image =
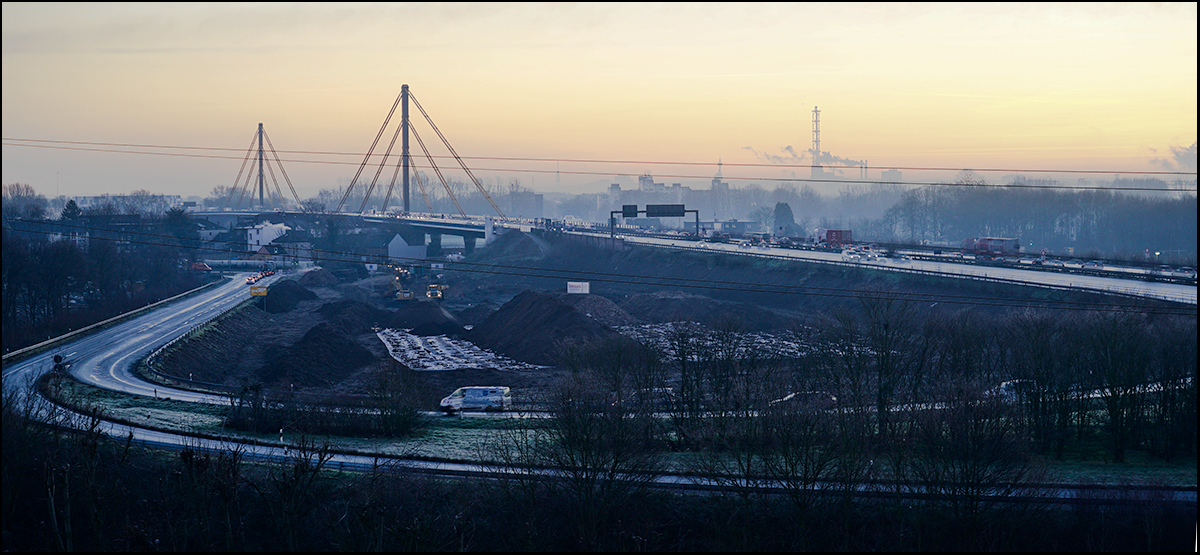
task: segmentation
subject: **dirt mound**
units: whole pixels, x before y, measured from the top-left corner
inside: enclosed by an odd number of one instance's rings
[[[326,287],[335,285],[339,282],[338,278],[328,271],[322,268],[318,268],[304,273],[298,281],[299,284],[306,287]]]
[[[464,330],[462,322],[438,303],[431,301],[414,300],[407,302],[388,319],[384,327],[396,329],[411,329],[412,334],[421,336],[440,335],[460,336]]]
[[[276,348],[267,354],[267,362],[258,373],[264,383],[288,384],[300,387],[330,387],[340,382],[361,367],[375,361],[374,355],[341,330],[327,323],[320,323],[313,327],[298,341],[289,348]]]
[[[518,258],[540,258],[544,253],[543,248],[526,233],[510,231],[499,235],[478,257],[482,259],[498,260]]]
[[[331,324],[350,335],[357,335],[368,331],[374,326],[385,327],[393,315],[388,312],[359,301],[351,300],[342,300],[327,303],[321,306],[317,311]]]
[[[478,302],[452,312],[465,325],[477,325],[485,320],[489,316],[499,309],[500,305],[489,301]]]
[[[698,295],[689,294],[679,291],[665,291],[631,296],[620,304],[621,308],[634,317],[653,323],[686,322],[696,322],[712,328],[719,329],[734,325],[747,332],[766,331],[791,328],[797,324],[794,319],[783,317],[752,304],[721,301]]]
[[[611,327],[642,324],[641,320],[633,316],[610,300],[602,296],[587,294],[573,294],[560,297],[563,302],[589,317],[604,325]]]
[[[291,311],[302,301],[318,299],[318,297],[311,291],[292,280],[285,280],[277,283],[269,288],[263,302],[260,304],[268,313],[277,314]]]
[[[554,294],[526,291],[519,294],[467,334],[467,339],[480,346],[505,355],[520,361],[546,365],[557,364],[556,353],[562,343],[570,341],[586,342],[597,339],[620,338],[618,333],[564,301],[565,294]]]

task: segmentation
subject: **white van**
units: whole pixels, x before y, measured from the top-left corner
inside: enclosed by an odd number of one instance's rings
[[[447,414],[452,414],[456,412],[477,410],[488,411],[506,411],[511,409],[512,402],[510,388],[498,386],[468,386],[459,388],[450,395],[442,399],[440,403],[441,410]]]

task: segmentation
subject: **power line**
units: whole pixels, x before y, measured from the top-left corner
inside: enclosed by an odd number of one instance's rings
[[[1033,189],[1130,191],[1175,193],[1180,192],[1197,192],[1196,188],[1165,189],[1158,187],[1116,187],[1100,185],[1063,185],[1041,184],[988,184],[903,181],[899,182],[883,180],[849,179],[818,179],[794,177],[790,178],[747,176],[724,176],[728,180],[843,184],[927,186],[996,189],[1002,188],[1013,189]],[[239,159],[232,156],[122,150],[13,143],[3,143],[7,146],[52,149],[184,157],[220,159]],[[546,170],[522,168],[475,168],[480,171],[488,171],[500,173],[534,173],[609,176],[615,172],[585,171],[562,171],[551,169]],[[354,165],[355,162],[301,159],[284,159],[283,162],[337,165]],[[658,177],[682,179],[710,179],[709,175],[659,174]],[[1195,173],[1172,172],[1176,175],[1195,175]],[[541,159],[545,161],[554,161],[551,159]]]
[[[805,295],[839,298],[858,298],[871,295],[906,301],[1023,308],[1186,315],[1194,315],[1195,309],[1177,309],[1169,307],[1148,307],[1137,304],[1096,303],[1073,301],[1023,301],[975,296],[926,293],[917,294],[887,291],[791,285],[781,285],[688,278],[648,276],[618,273],[538,268],[524,266],[462,262],[447,262],[453,270],[463,272],[535,278],[573,280],[585,279],[596,282],[774,294]],[[150,238],[180,240],[172,235],[133,231],[119,231],[98,227],[68,224],[56,222],[5,217],[8,222],[41,225],[51,225],[67,228],[142,236]],[[362,256],[372,256],[348,251],[311,249],[315,258],[334,262],[363,263]],[[162,242],[103,237],[88,237],[92,239],[224,253],[231,251],[213,247],[193,246]],[[44,231],[11,227],[14,231],[47,235],[60,235],[55,231]],[[396,257],[414,264],[428,263],[426,259]]]
[[[1005,172],[1095,174],[1174,175],[1197,175],[1198,172],[1145,170],[1081,170],[1014,168],[974,168],[914,166],[869,166],[869,169],[917,171],[940,171]],[[714,166],[712,162],[631,160],[588,159],[530,157],[458,156],[465,160],[519,161],[623,164]],[[10,138],[4,138],[5,141],[15,141],[110,146],[175,149],[230,151],[240,151],[232,148],[97,142]],[[724,166],[745,167],[790,168],[805,169],[818,168],[840,169],[859,168],[859,166],[750,163],[741,163],[729,162]],[[363,153],[324,151],[280,150],[281,153],[353,156],[362,156]],[[433,158],[455,159],[455,156],[438,155]],[[12,144],[11,146],[36,146]]]

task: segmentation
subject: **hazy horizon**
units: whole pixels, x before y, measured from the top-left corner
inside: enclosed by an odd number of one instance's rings
[[[631,183],[648,170],[659,181],[706,189],[720,159],[725,179],[742,187],[747,181],[808,177],[808,170],[771,164],[811,164],[813,106],[821,109],[821,149],[835,159],[867,161],[871,180],[885,167],[938,167],[946,171],[903,170],[904,181],[950,181],[960,168],[1087,170],[1109,172],[1185,171],[1191,175],[1158,177],[1196,179],[1196,5],[765,4],[438,4],[434,5],[114,4],[3,4],[3,183],[26,182],[46,197],[126,193],[143,188],[154,193],[205,196],[215,186],[232,186],[244,152],[260,121],[279,151],[357,153],[348,155],[281,154],[286,169],[302,198],[352,178],[402,85],[406,83],[461,156],[690,163],[682,166],[639,163],[469,160],[472,171],[484,180],[517,180],[538,192],[598,193],[612,182]],[[16,139],[216,148],[224,151],[178,150],[189,157],[30,147]],[[434,155],[447,154],[414,105],[409,116]],[[168,152],[157,148],[36,143],[61,147]],[[451,159],[438,161],[451,177],[466,179]],[[1064,174],[1068,178],[1113,179],[1106,174]],[[426,164],[415,139],[409,148],[419,164]],[[385,150],[398,113],[375,152]],[[981,175],[1000,184],[1007,171]],[[823,194],[835,194],[835,186],[812,186]]]

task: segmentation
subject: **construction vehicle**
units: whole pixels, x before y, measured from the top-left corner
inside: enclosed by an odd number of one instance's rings
[[[394,269],[394,275],[391,284],[394,292],[393,295],[394,299],[403,301],[415,299],[415,292],[410,289],[405,284],[410,280],[412,276],[411,272],[406,267],[398,267]]]
[[[444,298],[444,293],[449,287],[448,285],[440,284],[429,284],[426,292],[426,296],[431,299],[440,299]]]

